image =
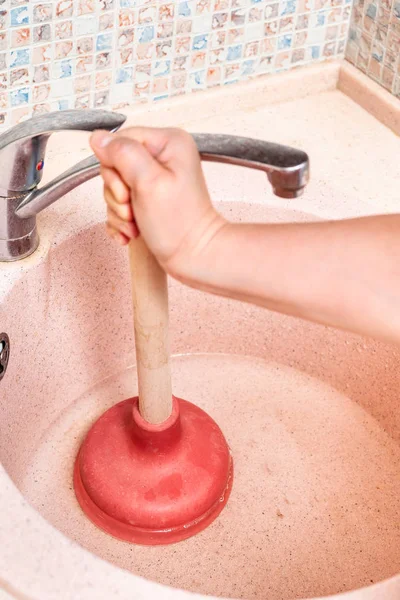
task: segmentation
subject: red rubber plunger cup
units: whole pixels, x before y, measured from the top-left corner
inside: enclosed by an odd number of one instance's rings
[[[166,276],[146,247],[141,237],[130,242],[130,260],[132,280],[139,396],[120,402],[105,412],[90,429],[79,451],[74,467],[74,486],[77,499],[84,512],[95,525],[118,539],[145,545],[169,544],[183,540],[203,530],[217,517],[227,502],[232,487],[233,469],[229,447],[219,427],[208,414],[194,404],[172,396],[168,344],[168,308]]]
[[[161,425],[148,424],[139,414],[137,397],[119,403],[102,415],[90,430],[80,451],[75,465],[74,484],[77,498],[86,515],[99,527],[119,539],[141,544],[166,544],[180,541],[197,533],[209,525],[218,515],[226,504],[232,486],[232,463],[228,447],[221,431],[215,422],[202,410],[193,404],[177,398],[173,398],[173,410],[171,416]]]

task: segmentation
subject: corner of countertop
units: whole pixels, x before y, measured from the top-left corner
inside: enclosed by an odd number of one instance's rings
[[[400,136],[400,100],[347,61],[343,61],[340,68],[338,82],[338,89],[350,98],[365,110],[390,129],[397,135]]]

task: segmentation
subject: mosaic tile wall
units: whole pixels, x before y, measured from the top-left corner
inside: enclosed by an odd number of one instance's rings
[[[70,108],[109,107],[117,108],[130,103],[154,100],[236,81],[344,54],[352,0],[193,0],[175,2],[156,0],[0,0],[0,126],[12,125],[33,114]]]
[[[400,0],[355,0],[351,18],[351,24],[349,32],[349,38],[346,50],[346,58],[395,95],[400,97]]]

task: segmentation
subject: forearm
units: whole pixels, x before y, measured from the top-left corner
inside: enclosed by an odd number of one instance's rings
[[[339,221],[284,224],[225,224],[194,259],[189,284],[206,291],[254,303],[276,311],[363,334],[400,342],[400,214]]]

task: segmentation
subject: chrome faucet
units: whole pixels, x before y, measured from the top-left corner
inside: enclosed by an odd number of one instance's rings
[[[27,257],[38,248],[39,240],[36,224],[36,214],[76,187],[99,174],[100,167],[95,155],[81,161],[42,187],[38,187],[42,177],[47,141],[52,133],[65,130],[78,130],[93,131],[97,129],[117,130],[125,122],[126,116],[115,113],[97,110],[71,110],[40,115],[15,126],[0,136],[0,164],[3,175],[0,181],[0,261],[13,261]],[[207,134],[193,134],[202,160],[227,163],[250,167],[266,172],[275,194],[284,198],[295,198],[301,194],[309,179],[309,161],[306,153],[292,148],[258,140],[231,135]]]

